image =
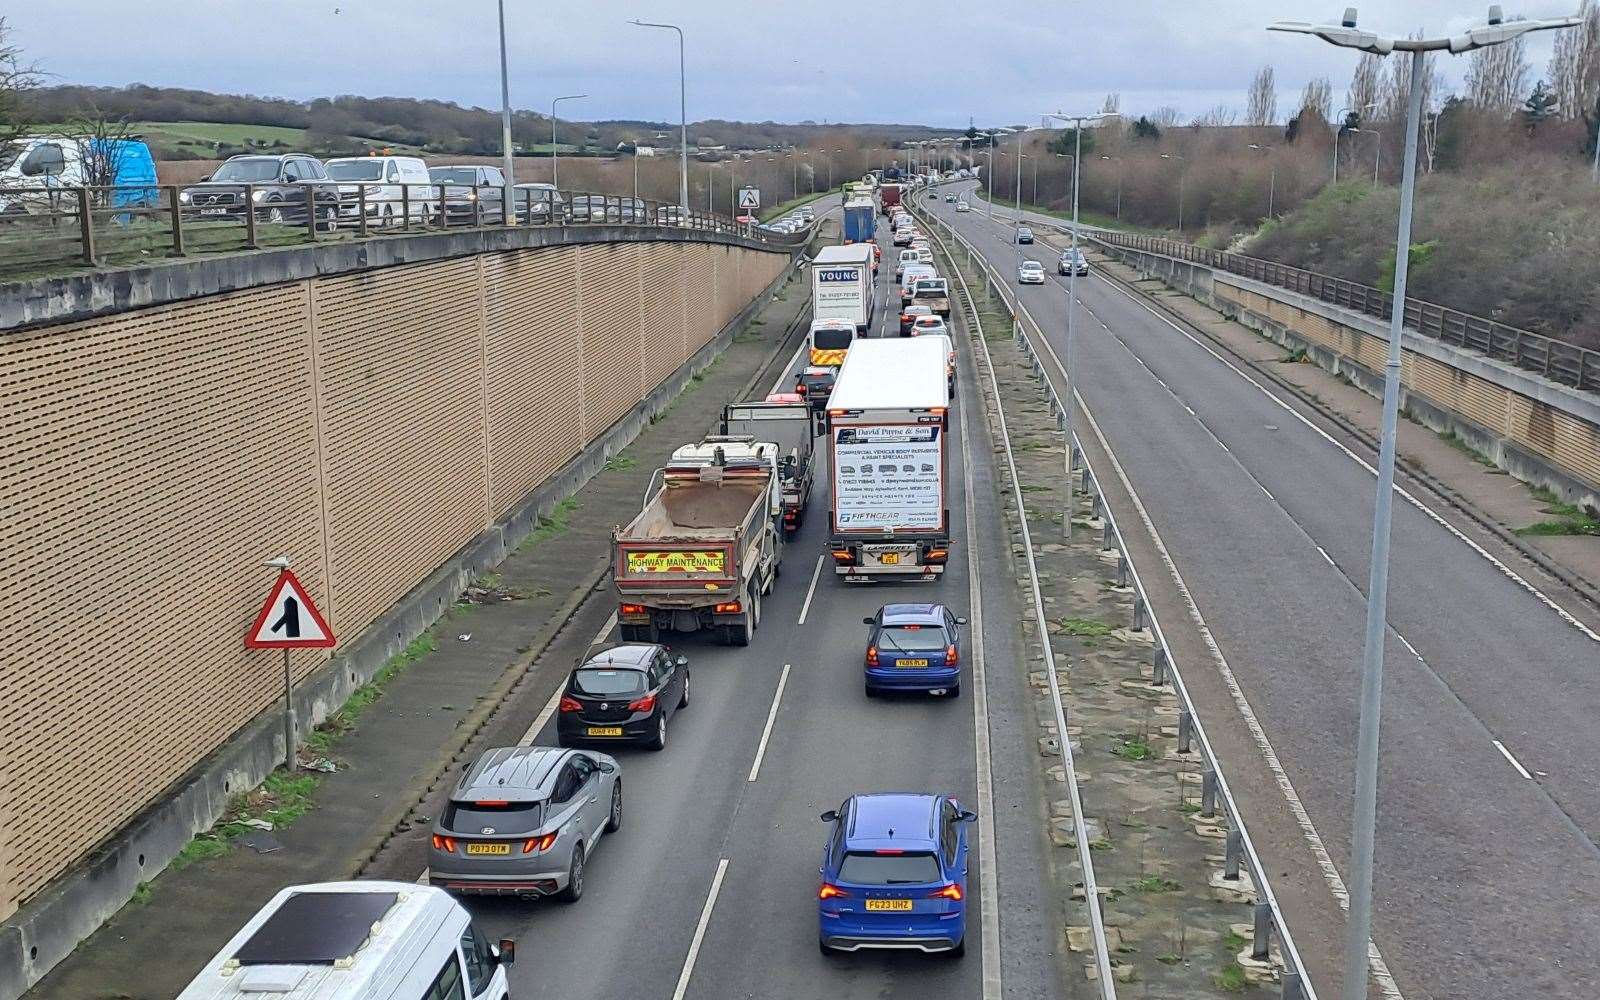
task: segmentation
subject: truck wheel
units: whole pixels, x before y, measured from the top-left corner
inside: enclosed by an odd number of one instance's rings
[[[626,642],[656,642],[655,634],[656,630],[653,625],[619,625],[619,631],[621,639]]]
[[[754,629],[751,611],[747,610],[744,614],[744,618],[742,622],[736,625],[728,626],[731,645],[743,647],[749,645]]]

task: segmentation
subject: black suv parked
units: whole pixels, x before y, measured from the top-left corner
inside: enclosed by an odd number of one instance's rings
[[[211,176],[179,192],[180,205],[203,218],[243,219],[246,201],[252,201],[258,221],[274,224],[295,223],[304,225],[307,208],[307,187],[312,188],[316,218],[329,229],[337,227],[339,188],[330,181],[322,162],[304,153],[278,155],[240,155],[229,158]]]

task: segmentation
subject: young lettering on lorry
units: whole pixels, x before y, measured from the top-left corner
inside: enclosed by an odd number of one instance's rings
[[[813,320],[842,319],[852,322],[858,331],[865,332],[870,326],[875,312],[876,300],[875,284],[872,279],[873,250],[870,244],[860,243],[846,246],[833,246],[822,249],[811,264],[813,288]]]

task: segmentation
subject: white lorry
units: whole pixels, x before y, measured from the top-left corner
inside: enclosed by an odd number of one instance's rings
[[[873,278],[873,246],[867,242],[823,248],[811,264],[813,291],[813,320],[844,319],[854,323],[858,331],[865,332],[872,323],[876,306],[876,293]]]
[[[612,569],[619,602],[618,618],[623,641],[655,642],[666,631],[689,632],[715,629],[726,644],[746,646],[760,621],[762,596],[770,592],[778,572],[784,543],[782,467],[779,445],[742,436],[710,436],[697,444],[680,447],[652,480],[643,509],[632,521],[614,531]]]
[[[931,581],[943,573],[950,547],[950,516],[947,502],[949,381],[949,340],[943,337],[865,340],[851,348],[828,403],[829,456],[832,479],[829,547],[837,574],[849,582],[865,582],[882,575],[912,575]]]

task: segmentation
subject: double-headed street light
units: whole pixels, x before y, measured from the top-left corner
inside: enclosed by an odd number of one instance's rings
[[[1316,25],[1304,22],[1277,22],[1267,29],[1315,35],[1334,45],[1384,55],[1396,50],[1411,54],[1394,280],[1385,376],[1377,491],[1372,535],[1353,816],[1349,908],[1344,946],[1343,991],[1344,1000],[1363,1000],[1367,996],[1379,733],[1399,385],[1419,127],[1421,117],[1426,53],[1438,50],[1458,54],[1515,40],[1529,32],[1578,26],[1581,17],[1505,21],[1500,5],[1491,5],[1486,23],[1454,36],[1434,38],[1390,38],[1357,29],[1356,8],[1347,8],[1340,25]]]
[[[1076,286],[1079,228],[1079,195],[1081,168],[1081,139],[1084,126],[1088,122],[1118,117],[1115,113],[1104,112],[1088,115],[1072,115],[1056,112],[1047,114],[1043,117],[1073,123],[1075,135],[1072,172],[1072,213],[1071,242],[1072,260],[1068,270],[1068,285],[1069,299],[1067,313],[1065,352],[1066,381],[1063,404],[1064,416],[1063,420],[1066,445],[1065,467],[1068,475],[1069,496],[1072,492],[1073,456],[1072,416],[1074,409],[1073,381],[1075,377],[1073,346],[1074,314],[1076,310]],[[1063,530],[1070,536],[1071,516],[1063,516]]]
[[[686,81],[684,43],[684,35],[681,27],[673,24],[649,22],[633,18],[630,23],[639,26],[671,30],[678,34],[680,58],[680,208],[686,217],[689,210],[688,201],[687,133],[686,102]]]

